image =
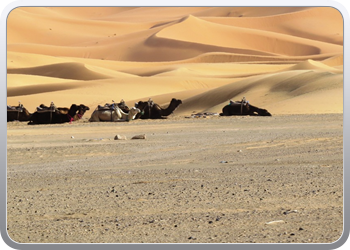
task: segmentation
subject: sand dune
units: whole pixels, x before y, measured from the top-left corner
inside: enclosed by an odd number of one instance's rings
[[[319,62],[311,60],[307,60],[307,61],[302,62],[295,65],[291,67],[286,69],[287,70],[315,70],[326,71],[336,73],[343,73],[343,71],[327,65],[321,62]]]
[[[298,8],[290,9],[272,8],[274,12],[281,11],[278,13],[271,13],[263,18],[263,15],[253,15],[242,12],[236,14],[245,18],[237,18],[233,17],[229,18],[215,17],[205,17],[203,19],[211,22],[256,30],[261,30],[284,34],[314,40],[341,45],[343,45],[343,26],[338,24],[343,21],[341,16],[336,9],[328,8]],[[257,8],[254,12],[258,14],[261,9]]]
[[[224,48],[230,48],[246,52],[246,54],[257,54],[295,56],[301,56],[337,52],[337,51],[342,52],[342,46],[333,45],[328,43],[324,44],[320,42],[315,41],[311,44],[304,39],[297,37],[273,32],[241,28],[224,25],[221,25],[199,19],[190,15],[184,18],[180,23],[164,29],[158,33],[156,37],[179,41],[216,46]],[[190,30],[191,32],[183,32],[184,28]]]
[[[7,104],[16,105],[19,100],[32,112],[38,104],[54,102],[60,106],[69,106],[73,103],[83,103],[91,108],[90,113],[99,104],[124,99],[128,105],[133,105],[135,101],[151,98],[166,107],[172,97],[183,99],[183,104],[176,110],[175,115],[187,115],[195,111],[200,112],[206,111],[219,112],[229,99],[240,99],[244,96],[254,105],[268,109],[272,114],[343,113],[343,22],[341,14],[334,8],[264,7],[109,7],[49,7],[20,7],[10,13],[7,24]]]
[[[83,65],[78,63],[60,63],[62,64],[57,64],[41,66],[32,68],[12,69],[8,69],[8,74],[22,74],[35,75],[51,77],[67,79],[80,80],[88,80],[105,79],[109,77],[99,73],[92,71],[88,69]]]
[[[319,110],[327,106],[324,112],[327,113],[332,112],[332,105],[342,105],[343,98],[339,98],[342,94],[341,87],[343,83],[343,76],[340,74],[334,74],[327,72],[317,72],[309,70],[298,70],[293,71],[288,71],[281,73],[252,77],[219,87],[185,100],[182,106],[176,112],[183,113],[187,113],[193,110],[202,111],[200,110],[216,112],[222,107],[228,104],[228,99],[240,100],[242,96],[248,97],[248,101],[254,105],[264,107],[269,110],[273,110],[277,113],[282,114],[288,114],[293,113],[285,105],[279,106],[284,103],[290,103],[296,113],[307,113],[312,111]],[[324,97],[325,91],[331,91],[332,94],[338,94],[333,96],[331,105]],[[206,100],[210,100],[207,105],[203,104]],[[270,99],[275,99],[274,103],[270,103]],[[303,99],[303,102],[298,102],[298,99]],[[325,103],[321,107],[318,105]]]

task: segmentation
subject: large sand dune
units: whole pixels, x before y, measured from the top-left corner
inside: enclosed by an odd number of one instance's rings
[[[151,98],[165,106],[172,97],[182,99],[183,104],[175,111],[175,115],[187,115],[193,112],[213,111],[220,112],[229,99],[240,100],[244,95],[253,105],[268,109],[272,114],[343,113],[343,18],[335,8],[261,7],[154,7],[132,8],[123,7],[109,8],[28,7],[15,9],[9,14],[7,26],[7,74],[7,105],[16,105],[20,100],[31,112],[42,103],[48,104],[52,101],[59,106],[69,106],[73,103],[83,103],[91,107],[90,114],[98,104],[124,99],[130,107],[136,101]]]

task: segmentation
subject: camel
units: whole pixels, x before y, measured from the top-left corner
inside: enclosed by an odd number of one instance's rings
[[[78,113],[76,113],[73,117],[73,121],[76,121],[81,119],[87,110],[90,110],[89,107],[84,105],[85,104],[80,104],[79,106]],[[69,110],[69,108],[63,107],[58,107],[56,108],[55,105],[53,109],[56,109],[61,113],[64,114],[68,114]],[[51,109],[49,108],[53,106],[53,103],[51,103],[51,106],[49,107],[43,104],[42,104],[36,109],[40,110],[41,108],[42,112],[44,110],[49,110]]]
[[[130,109],[131,110],[127,113],[123,112],[122,109],[115,105],[113,109],[101,109],[97,108],[92,114],[90,119],[89,120],[90,122],[109,121],[115,122],[122,121],[129,121],[134,119],[137,114],[141,112],[140,109],[134,107]]]
[[[40,110],[33,113],[30,120],[28,124],[30,125],[37,124],[50,124],[63,123],[70,122],[74,120],[73,118],[76,114],[80,107],[81,106],[75,105],[77,104],[72,104],[68,111],[68,113],[66,113],[57,109],[51,110]]]
[[[182,101],[178,99],[172,98],[172,99],[168,107],[164,109],[159,106],[159,105],[155,103],[150,99],[149,98],[148,102],[139,101],[135,106],[141,110],[141,113],[137,115],[135,119],[163,119],[173,113],[176,108],[181,104],[182,104]]]
[[[18,120],[19,121],[29,121],[32,114],[25,108],[23,106],[20,102],[18,106],[7,106],[7,122],[12,121]]]
[[[262,116],[271,116],[271,114],[265,109],[261,109],[250,104],[243,99],[242,101],[238,101],[234,102],[230,101],[230,104],[223,107],[222,112],[221,114],[220,112],[220,116],[225,116],[240,115],[244,115],[255,116],[253,115]]]

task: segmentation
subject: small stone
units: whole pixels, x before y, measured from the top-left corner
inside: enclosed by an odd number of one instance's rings
[[[266,222],[265,224],[269,225],[270,224],[283,223],[285,223],[285,221],[281,220],[278,220],[274,221]]]
[[[282,213],[285,215],[292,213],[298,213],[298,210],[289,210]]]
[[[74,136],[71,136],[72,139],[74,139]]]
[[[118,134],[114,137],[114,140],[126,140],[126,136],[122,136]]]
[[[136,135],[131,138],[132,139],[146,139],[146,135],[144,134],[140,135]]]

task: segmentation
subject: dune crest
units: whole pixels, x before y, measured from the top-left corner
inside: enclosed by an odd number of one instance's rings
[[[173,115],[187,115],[195,110],[199,112],[204,111],[220,112],[229,99],[240,99],[244,96],[254,105],[265,107],[273,114],[328,113],[343,113],[343,21],[340,13],[333,8],[325,7],[140,7],[21,7],[13,10],[9,15],[7,25],[7,103],[14,106],[20,100],[31,111],[41,103],[54,102],[59,106],[68,106],[72,103],[83,103],[91,107],[90,113],[97,105],[123,98],[130,106],[139,100],[153,98],[166,105],[172,98],[182,99],[183,103]],[[302,108],[308,102],[309,109]],[[329,103],[324,100],[337,100]]]
[[[303,62],[297,64],[291,67],[286,69],[287,70],[306,70],[304,69],[313,70],[317,70],[330,72],[335,73],[343,73],[343,71],[329,66],[321,62],[318,62],[310,59]]]

